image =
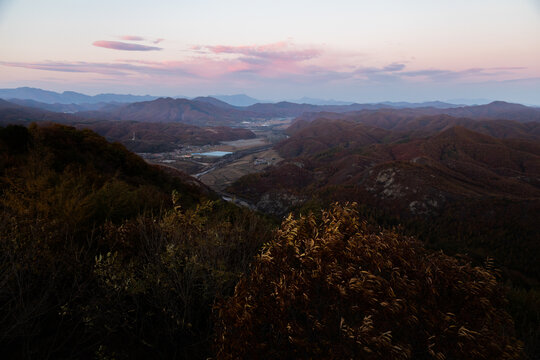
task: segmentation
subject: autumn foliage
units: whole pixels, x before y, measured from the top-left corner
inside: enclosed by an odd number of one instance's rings
[[[267,219],[252,212],[218,200],[217,196],[190,182],[149,165],[118,143],[110,143],[92,131],[57,125],[33,126],[28,129],[20,126],[0,127],[0,346],[2,359],[189,359],[209,357],[213,332],[212,307],[215,299],[230,295],[238,278],[247,269],[252,258],[269,238],[272,225]]]
[[[342,207],[335,204],[329,211],[323,211],[320,220],[313,214],[295,219],[290,216],[285,220],[274,241],[268,244],[252,266],[251,272],[240,280],[233,296],[220,307],[218,316],[216,348],[218,359],[295,358],[432,359],[519,359],[522,344],[513,336],[513,321],[504,310],[505,300],[494,274],[486,269],[473,266],[439,252],[427,251],[417,241],[392,231],[372,227],[359,219],[354,205]]]
[[[217,196],[196,183],[152,167],[117,143],[110,143],[92,131],[57,125],[18,127],[0,128],[0,347],[4,359],[188,359],[225,358],[447,358],[517,358],[521,344],[514,338],[512,321],[502,307],[506,304],[493,274],[438,253],[427,252],[417,241],[361,222],[355,206],[335,206],[320,217],[311,215],[295,220],[290,216],[273,238],[273,220],[219,200]],[[538,305],[536,294],[513,292],[510,307],[523,330],[538,324],[538,317],[529,316]],[[216,340],[215,354],[210,345]]]

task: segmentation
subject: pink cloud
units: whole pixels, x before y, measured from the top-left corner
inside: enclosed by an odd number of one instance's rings
[[[133,44],[122,42],[115,41],[111,41],[99,40],[101,41],[96,41],[91,44],[97,47],[101,47],[111,49],[127,51],[158,51],[163,49],[158,47],[142,45],[138,44]]]
[[[350,51],[340,52],[320,46],[301,46],[284,41],[269,44],[237,46],[221,45],[202,45],[191,47],[191,53],[177,60],[162,61],[120,60],[110,63],[64,62],[39,62],[31,63],[17,62],[0,62],[2,65],[41,70],[65,72],[94,73],[102,74],[112,78],[149,79],[171,83],[188,80],[194,82],[209,83],[213,82],[248,83],[280,82],[310,84],[321,84],[331,82],[350,82],[382,83],[414,82],[427,80],[440,81],[457,81],[464,79],[509,77],[513,71],[524,69],[519,67],[464,69],[466,70],[422,69],[410,69],[405,62],[399,61],[373,66],[364,66],[364,55]],[[162,50],[158,47],[114,41],[95,41],[92,45],[117,50],[139,51]],[[135,36],[125,35],[125,39],[140,38]],[[153,44],[160,43],[163,39],[155,39]]]
[[[290,42],[283,41],[269,44],[237,46],[221,45],[204,45],[194,46],[190,49],[198,55],[194,67],[199,68],[199,62],[204,61],[205,66],[216,67],[216,72],[224,76],[232,74],[244,74],[241,76],[247,76],[247,74],[255,74],[258,76],[266,78],[277,78],[282,77],[286,78],[291,75],[300,75],[306,73],[308,66],[314,66],[307,63],[319,62],[321,57],[324,53],[323,48],[313,47],[298,46]],[[195,70],[198,74],[201,71]]]
[[[179,79],[220,80],[233,81],[242,80],[259,81],[272,79],[281,81],[285,80],[298,83],[307,83],[351,80],[355,81],[386,82],[405,81],[418,77],[424,77],[437,81],[450,81],[475,78],[479,76],[483,78],[499,78],[501,74],[512,74],[507,70],[518,70],[525,69],[520,67],[500,68],[478,68],[453,71],[455,70],[424,69],[406,70],[404,64],[394,63],[379,67],[356,67],[352,69],[342,70],[327,66],[312,64],[301,64],[279,60],[268,63],[248,62],[241,58],[229,59],[231,58],[219,59],[200,56],[177,61],[159,61],[121,60],[111,63],[87,62],[0,62],[0,65],[30,69],[71,73],[95,73],[109,76],[114,78],[137,77],[146,77],[150,76],[156,79],[175,81]]]
[[[224,54],[241,55],[252,59],[269,60],[298,61],[303,61],[312,59],[319,56],[324,52],[320,49],[316,48],[298,48],[288,42],[277,42],[277,43],[258,45],[236,46],[219,45],[213,46],[199,46],[193,47],[193,50],[206,51],[215,54]]]
[[[525,70],[527,67],[496,67],[492,68],[472,68],[461,70],[430,69],[423,69],[412,71],[405,71],[401,73],[401,75],[411,77],[423,77],[431,80],[442,81],[446,81],[462,79],[493,77],[503,76],[508,75],[513,73],[513,71]]]
[[[157,39],[153,41],[154,44],[158,44],[165,40],[166,39],[160,38]]]
[[[126,35],[118,37],[123,40],[130,41],[145,41],[146,39],[140,36],[130,35]]]
[[[228,74],[233,74],[239,72],[257,72],[261,67],[248,64],[236,59],[214,59],[202,57],[197,57],[179,61],[156,61],[130,60],[124,60],[124,62],[130,64],[142,67],[148,71],[155,73],[160,72],[173,75],[181,73],[184,74],[189,74],[198,78],[207,78],[209,79],[222,77]]]

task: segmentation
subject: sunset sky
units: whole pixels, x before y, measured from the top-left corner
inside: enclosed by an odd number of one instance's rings
[[[0,88],[31,86],[57,91],[71,90],[92,94],[108,92],[178,96],[245,93],[254,97],[271,100],[294,99],[303,96],[364,102],[391,100],[416,101],[472,98],[495,99],[540,105],[540,0],[458,0],[310,1],[296,0],[251,1],[228,0],[169,1],[109,0],[0,0]]]

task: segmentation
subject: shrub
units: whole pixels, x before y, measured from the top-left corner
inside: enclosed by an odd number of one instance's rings
[[[402,236],[393,231],[375,229],[359,219],[354,205],[341,207],[335,204],[329,211],[324,211],[320,221],[313,214],[294,220],[291,215],[284,222],[275,240],[268,244],[252,266],[251,273],[240,280],[233,296],[218,309],[216,348],[218,359],[247,358],[329,358],[402,359],[513,359],[520,357],[521,345],[514,337],[512,320],[504,310],[505,299],[494,275],[486,269],[475,267],[439,252],[429,252],[414,239]]]
[[[93,273],[97,283],[93,289],[95,293],[84,301],[81,306],[72,308],[74,314],[81,313],[85,321],[86,333],[93,338],[100,338],[101,353],[129,358],[205,358],[211,355],[211,342],[213,337],[212,308],[216,298],[230,296],[239,277],[245,271],[262,244],[270,239],[270,230],[267,222],[248,210],[231,207],[215,202],[206,201],[193,208],[182,208],[176,191],[173,195],[174,208],[159,216],[141,216],[120,224],[108,223],[99,244],[110,251],[96,255]]]

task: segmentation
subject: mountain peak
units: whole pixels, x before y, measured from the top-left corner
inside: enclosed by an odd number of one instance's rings
[[[218,107],[227,108],[234,108],[234,106],[226,102],[210,96],[203,97],[201,96],[202,97],[197,97],[192,99],[192,101],[197,101],[211,104]]]
[[[261,103],[262,101],[251,97],[247,95],[243,94],[236,94],[232,95],[213,95],[209,96],[211,97],[226,103],[230,105],[244,107],[253,105],[257,103]]]

